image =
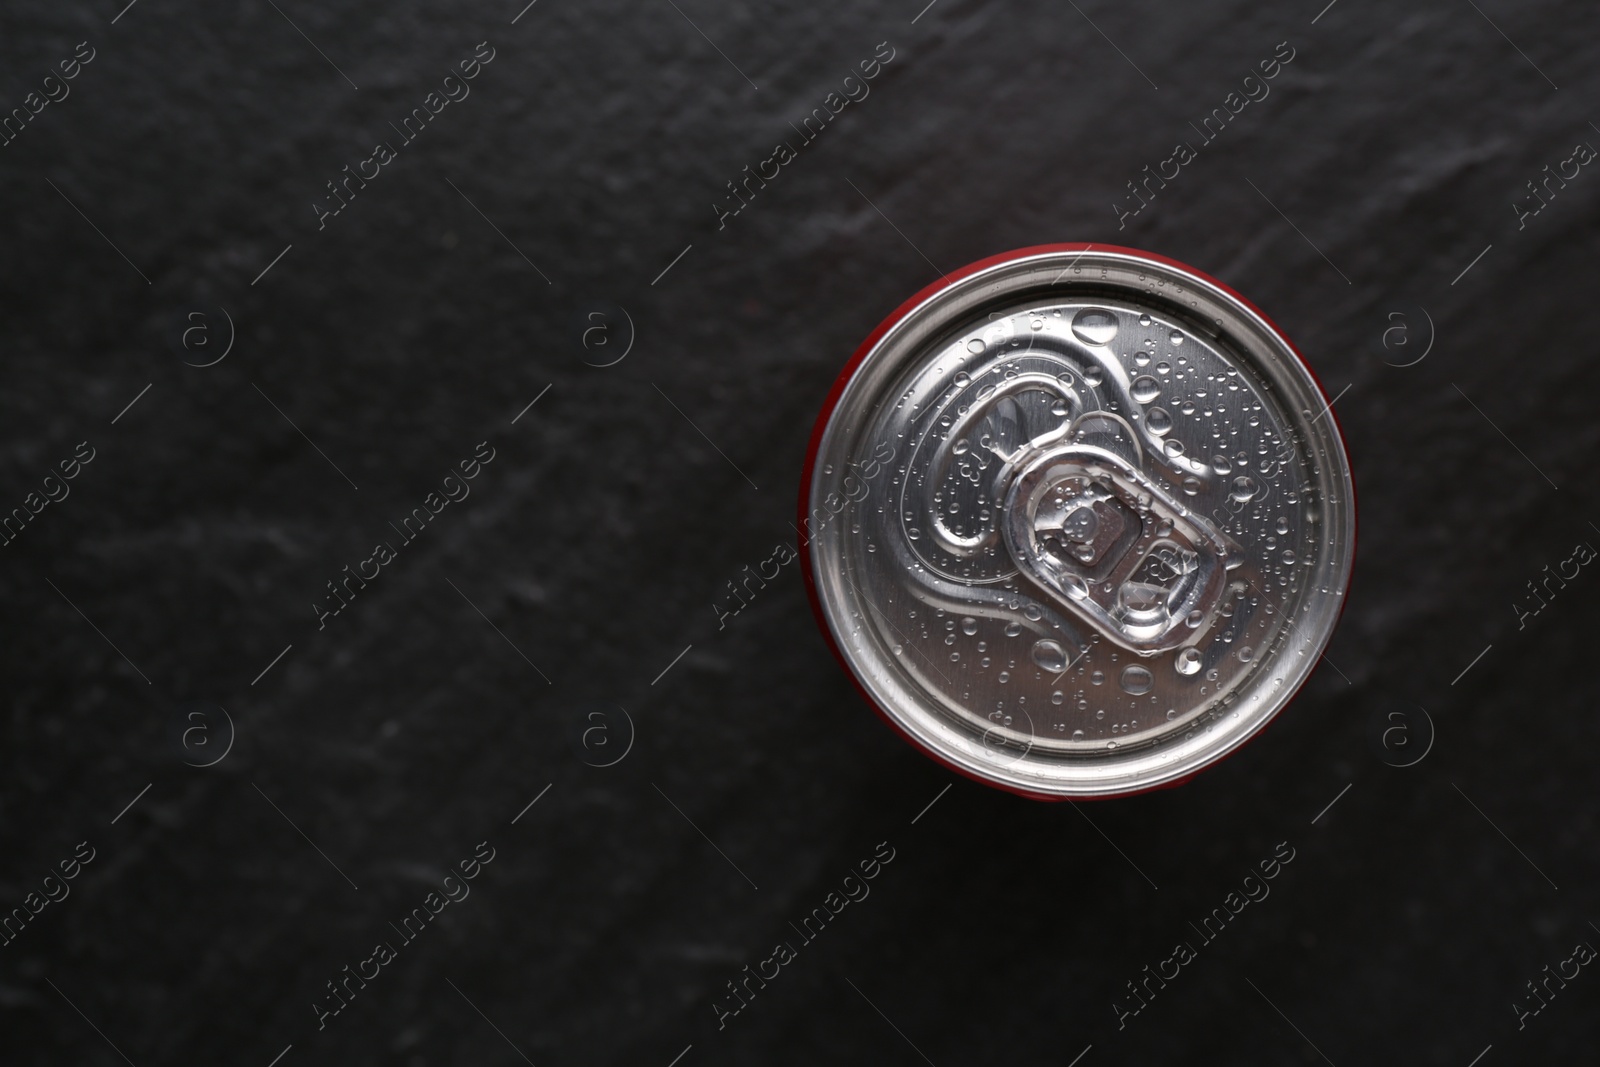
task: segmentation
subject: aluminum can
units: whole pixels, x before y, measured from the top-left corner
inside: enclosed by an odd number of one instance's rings
[[[1352,473],[1330,403],[1293,343],[1241,295],[1192,268],[1146,251],[1083,244],[1032,247],[987,259],[954,272],[907,301],[868,336],[835,382],[813,431],[800,491],[800,552],[814,611],[834,651],[871,707],[909,741],[949,768],[1000,788],[1040,799],[1120,796],[1181,782],[1241,746],[1280,712],[1315,669],[1341,613],[1352,569],[1356,518]]]

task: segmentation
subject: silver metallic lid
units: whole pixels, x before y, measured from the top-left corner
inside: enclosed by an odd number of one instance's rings
[[[1326,400],[1289,342],[1241,298],[1187,267],[1131,250],[1090,247],[1031,249],[977,265],[900,313],[859,358],[822,425],[809,475],[807,553],[818,606],[839,653],[880,712],[916,743],[947,764],[1006,789],[1042,796],[1115,795],[1179,781],[1240,745],[1279,712],[1313,669],[1338,618],[1353,561],[1354,499],[1349,465]]]

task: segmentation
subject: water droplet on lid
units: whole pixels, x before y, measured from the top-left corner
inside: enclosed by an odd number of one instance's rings
[[[1253,657],[1253,649],[1249,646],[1244,646],[1239,649],[1237,655],[1241,662],[1250,662]]]
[[[961,621],[961,626],[962,632],[970,636],[975,634],[978,628],[978,624],[976,619],[972,617],[964,617]]]
[[[1153,676],[1147,668],[1137,664],[1131,664],[1123,669],[1120,679],[1121,687],[1127,692],[1133,695],[1142,695],[1149,692],[1153,686],[1154,680]]]
[[[1197,609],[1190,612],[1185,619],[1185,623],[1190,629],[1198,628],[1204,620],[1204,613]]]
[[[1171,345],[1181,345],[1185,339],[1183,334],[1179,331],[1173,331],[1169,338]]]
[[[1009,673],[1006,671],[1001,671],[998,676],[998,681],[1003,684],[1009,680]]]
[[[1170,375],[1171,371],[1171,364],[1165,360],[1157,363],[1155,368],[1158,374],[1165,376]]]
[[[957,440],[952,447],[952,452],[957,455],[965,454],[970,448],[970,444],[967,439],[963,438]]]
[[[971,377],[969,373],[965,371],[961,371],[954,376],[954,384],[960,388],[964,388],[969,385],[971,381]]]
[[[1220,475],[1226,475],[1232,472],[1232,464],[1225,456],[1219,455],[1214,455],[1211,460],[1211,464],[1214,470]]]
[[[1089,597],[1089,591],[1085,582],[1079,576],[1068,574],[1062,580],[1062,585],[1067,595],[1073,599],[1081,600]]]
[[[1038,318],[1034,318],[1030,324],[1031,329],[1037,331],[1042,329],[1044,324],[1042,319]]]
[[[1034,604],[1028,604],[1023,611],[1024,616],[1031,621],[1037,621],[1042,618],[1043,612],[1041,608]]]
[[[921,534],[920,529],[913,527],[907,529],[907,535],[909,539],[916,540],[920,538]]]
[[[1072,734],[1072,740],[1077,741],[1082,741],[1085,737],[1085,732],[1081,729],[1075,729]]]
[[[1142,326],[1149,326],[1152,320],[1150,315],[1146,313],[1142,313],[1139,317],[1139,324]]]
[[[1152,434],[1159,436],[1169,433],[1173,427],[1172,416],[1162,407],[1151,407],[1146,414],[1146,426]]]
[[[1012,637],[1018,636],[1021,632],[1021,625],[1013,621],[1007,623],[1004,629],[1005,636]]]
[[[1097,387],[1104,381],[1103,369],[1096,364],[1091,363],[1084,370],[1083,375],[1085,383],[1092,388]]]
[[[1069,661],[1065,650],[1061,644],[1051,639],[1041,639],[1034,644],[1031,653],[1032,661],[1043,670],[1052,674],[1058,673],[1065,669]],[[1055,693],[1052,698],[1054,703],[1061,703],[1061,693]]]
[[[1117,333],[1118,321],[1114,312],[1098,308],[1084,308],[1075,315],[1071,327],[1075,336],[1084,343],[1094,346],[1102,346],[1109,342]]]
[[[1200,669],[1203,656],[1197,648],[1189,647],[1180,650],[1174,658],[1174,666],[1179,674],[1187,676],[1197,674]]]
[[[1241,475],[1233,480],[1230,494],[1233,499],[1240,502],[1245,502],[1251,499],[1255,495],[1257,488],[1255,480],[1247,475]]]
[[[1148,352],[1141,350],[1136,352],[1133,358],[1134,363],[1139,367],[1147,367],[1152,360]]]
[[[1154,378],[1148,375],[1141,375],[1134,380],[1131,385],[1131,393],[1134,399],[1140,403],[1149,403],[1159,396],[1161,389],[1160,383]]]
[[[1105,676],[1103,672],[1099,670],[1095,670],[1090,677],[1091,684],[1098,685],[1104,684]]]
[[[1297,558],[1295,552],[1290,549],[1284,549],[1281,555],[1282,561],[1286,564],[1293,564]]]
[[[974,354],[981,354],[986,350],[986,346],[983,340],[979,338],[972,338],[967,345],[968,351]]]
[[[1067,415],[1069,411],[1068,403],[1063,399],[1057,398],[1052,404],[1050,409],[1052,414],[1062,418]]]
[[[1198,478],[1191,476],[1185,478],[1182,484],[1182,489],[1185,494],[1191,496],[1196,496],[1202,487],[1202,484]]]
[[[1277,520],[1275,528],[1276,532],[1280,535],[1287,535],[1289,532],[1289,524],[1286,518],[1280,516]]]
[[[1064,694],[1060,691],[1054,691],[1051,696],[1051,700],[1053,704],[1058,705],[1062,704],[1064,700]]]
[[[1169,439],[1165,442],[1164,449],[1165,453],[1170,457],[1176,457],[1180,456],[1185,452],[1185,448],[1182,442],[1176,439]]]

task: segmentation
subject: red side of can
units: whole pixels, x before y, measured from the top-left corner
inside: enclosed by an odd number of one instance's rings
[[[810,515],[809,491],[822,436],[846,385],[860,364],[888,331],[925,300],[969,275],[1014,260],[1047,253],[1106,251],[1151,260],[1189,272],[1232,296],[1264,321],[1282,339],[1315,384],[1343,449],[1345,438],[1323,383],[1293,341],[1256,305],[1228,285],[1187,264],[1156,253],[1114,245],[1086,243],[1061,243],[1025,247],[975,261],[950,273],[916,293],[883,319],[857,348],[832,385],[818,415],[807,447],[798,496],[797,529],[805,529]],[[985,785],[1034,800],[1050,801],[1118,799],[1181,785],[1242,749],[1242,744],[1214,762],[1179,780],[1120,793],[1076,798],[1036,793],[997,783],[954,764],[927,748],[894,721],[863,686],[831,633],[812,574],[807,539],[801,535],[797,546],[809,601],[825,642],[858,693],[884,723],[920,753],[950,770]],[[1335,629],[1347,604],[1353,577],[1359,515],[1352,466],[1352,563],[1335,623]],[[1309,673],[1284,702],[1286,710],[1310,677]],[[1253,740],[1265,731],[1265,726],[1245,741]]]

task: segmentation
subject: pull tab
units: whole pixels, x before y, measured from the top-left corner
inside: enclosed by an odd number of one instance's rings
[[[1176,500],[1140,469],[1142,458],[1133,429],[1117,415],[1100,411],[1083,414],[1064,437],[1068,443],[1023,459],[1006,490],[1003,535],[1013,560],[1024,573],[1055,595],[1067,609],[1116,644],[1144,656],[1180,647],[1212,618],[1227,586],[1226,572],[1243,561],[1237,544]]]

